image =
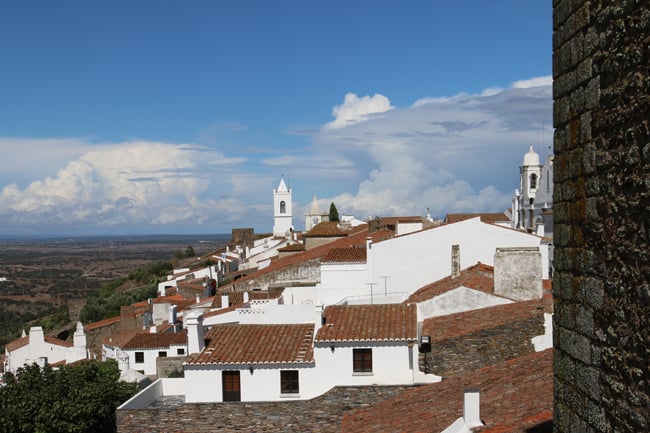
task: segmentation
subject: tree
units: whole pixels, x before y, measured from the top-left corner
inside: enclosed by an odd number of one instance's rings
[[[116,431],[115,409],[122,403],[135,394],[137,385],[118,381],[120,373],[115,361],[103,362],[92,360],[78,363],[74,365],[65,365],[54,371],[49,365],[42,368],[34,363],[18,370],[17,374],[6,373],[4,377],[7,386],[0,388],[0,432],[5,433],[13,432],[88,433],[92,432],[107,433]]]
[[[339,216],[338,211],[334,203],[332,202],[330,206],[329,213],[329,221],[339,222]]]
[[[188,257],[195,257],[195,252],[192,246],[187,246],[186,250],[185,251],[185,256]]]

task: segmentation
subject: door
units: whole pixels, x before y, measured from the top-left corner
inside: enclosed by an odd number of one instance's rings
[[[232,401],[240,401],[241,397],[240,392],[240,371],[223,371],[222,374],[223,402]]]

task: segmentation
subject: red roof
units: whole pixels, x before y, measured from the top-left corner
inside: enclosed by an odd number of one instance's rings
[[[25,336],[6,344],[5,348],[7,352],[11,352],[26,346],[29,344],[29,335]],[[47,343],[64,347],[71,347],[74,345],[70,342],[58,339],[45,335],[43,340]]]
[[[272,261],[270,265],[262,269],[234,281],[234,284],[256,278],[262,275],[300,263],[315,259],[320,259],[325,256],[331,249],[355,246],[365,248],[367,236],[371,236],[373,242],[376,242],[393,237],[394,231],[385,229],[368,235],[367,225],[361,225],[361,230],[350,236],[336,240],[327,244],[318,246],[308,250],[277,259]],[[230,287],[233,283],[223,287]]]
[[[532,301],[517,302],[489,307],[447,315],[425,319],[422,326],[422,335],[430,335],[432,343],[470,334],[481,330],[494,328],[509,323],[536,316],[543,317],[544,312],[542,299],[530,300]]]
[[[321,222],[314,226],[308,233],[303,233],[303,237],[336,237],[347,236],[354,233],[358,231],[354,228],[346,230],[340,228],[340,222],[326,221],[328,222]]]
[[[377,305],[330,306],[325,309],[324,313],[325,323],[318,331],[315,341],[325,342],[376,341],[414,341],[417,337],[417,308],[415,304],[383,304]]]
[[[94,322],[84,325],[84,329],[87,331],[93,329],[102,327],[117,323],[121,321],[121,316],[117,316],[115,317],[109,318]]]
[[[412,294],[405,302],[410,303],[414,302],[416,303],[431,299],[441,294],[462,286],[487,293],[494,293],[494,267],[479,263],[461,271],[459,276],[455,278],[449,276],[435,282],[422,287]]]
[[[348,247],[350,248],[334,248],[329,251],[326,256],[322,259],[322,263],[366,263],[367,259],[366,249],[364,248]]]
[[[207,332],[205,337],[209,342],[203,351],[190,357],[187,363],[200,365],[209,364],[217,365],[232,364],[247,364],[310,363],[314,361],[312,344],[314,329],[314,325],[310,324],[276,325],[250,325],[215,325]]]
[[[511,221],[505,213],[501,212],[502,213],[471,213],[447,214],[445,218],[445,222],[450,223],[454,223],[478,217],[480,217],[480,220],[485,223],[494,223],[498,222]]]
[[[552,420],[553,392],[553,351],[549,350],[514,359],[500,364],[494,365],[465,374],[454,376],[437,383],[418,387],[368,407],[350,411],[344,413],[341,431],[345,433],[390,432],[400,433],[439,432],[447,428],[457,419],[463,416],[463,391],[468,388],[478,388],[480,392],[480,417],[486,426],[472,430],[478,432],[505,433],[524,432],[529,428],[542,425],[547,426]]]
[[[187,345],[187,329],[177,333],[170,332],[160,333],[151,333],[139,331],[134,332],[130,331],[125,332],[104,340],[104,344],[120,348],[124,350],[168,348],[173,345]]]

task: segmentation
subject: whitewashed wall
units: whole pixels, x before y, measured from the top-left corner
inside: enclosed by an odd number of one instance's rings
[[[241,401],[277,401],[295,399],[305,400],[319,396],[336,386],[393,385],[402,385],[439,381],[439,377],[432,375],[424,375],[417,371],[417,344],[409,348],[406,342],[389,343],[351,344],[336,344],[333,352],[328,344],[320,344],[314,349],[315,363],[310,365],[290,364],[268,366],[262,365],[205,366],[185,365],[185,401],[189,403],[196,402],[222,402],[222,370],[240,370]],[[353,373],[353,348],[373,348],[373,373]],[[280,389],[280,370],[298,370],[300,394],[281,394]]]
[[[7,364],[8,370],[14,373],[26,364],[36,363],[40,365],[57,363],[68,359],[70,352],[73,348],[65,346],[49,343],[44,340],[44,333],[42,327],[31,327],[29,335],[29,344],[8,353],[7,360]]]
[[[395,290],[413,292],[423,286],[449,276],[451,272],[451,247],[455,244],[460,245],[460,264],[462,270],[479,262],[493,266],[494,255],[497,247],[516,247],[521,246],[540,247],[542,258],[542,277],[548,279],[548,247],[542,244],[542,238],[527,233],[484,223],[478,218],[468,220],[442,226],[374,243],[368,252],[368,266],[372,281],[381,285],[381,276],[390,276],[390,281]]]
[[[418,313],[418,322],[428,318],[435,317],[499,305],[514,302],[507,299],[464,287],[460,287],[425,301],[417,303]]]

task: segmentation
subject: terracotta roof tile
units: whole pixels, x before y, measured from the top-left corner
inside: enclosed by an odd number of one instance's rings
[[[206,338],[209,342],[201,353],[193,355],[188,359],[188,364],[251,364],[310,363],[314,361],[312,341],[314,330],[314,324],[272,325],[254,325],[215,325],[206,334]]]
[[[357,230],[344,230],[339,227],[341,223],[337,222],[328,221],[326,222],[322,222],[313,227],[309,232],[303,234],[303,237],[344,237],[355,232]]]
[[[294,243],[278,249],[277,251],[280,252],[293,252],[304,251],[305,247],[303,243]]]
[[[6,344],[5,348],[7,352],[12,352],[23,347],[27,346],[29,343],[29,335],[25,336]],[[58,339],[45,335],[43,340],[47,343],[64,347],[71,347],[74,345],[70,342]]]
[[[315,340],[321,342],[372,341],[409,341],[417,339],[417,308],[415,304],[408,305],[404,304],[384,304],[378,305],[330,306],[326,308],[323,314],[325,319],[324,325],[319,329]]]
[[[367,225],[357,226],[358,231],[348,237],[342,238],[324,245],[321,245],[303,252],[294,254],[281,258],[272,261],[270,265],[253,273],[249,274],[234,282],[234,283],[241,282],[251,279],[300,263],[315,259],[322,259],[332,248],[341,248],[355,246],[365,249],[366,241],[366,237],[371,236],[373,241],[376,242],[393,237],[394,231],[386,229],[375,232],[368,235]],[[232,287],[233,282],[228,285],[224,286],[224,288]]]
[[[479,263],[461,271],[459,277],[453,278],[450,276],[422,287],[412,294],[404,303],[420,302],[431,299],[446,292],[462,286],[487,293],[494,293],[494,267]]]
[[[437,383],[418,387],[368,407],[346,412],[343,417],[341,432],[345,433],[390,432],[410,433],[421,432],[441,432],[463,415],[463,391],[468,388],[478,388],[480,392],[480,417],[486,426],[472,430],[479,432],[524,432],[529,428],[546,424],[552,421],[553,385],[552,348],[545,351],[518,358],[461,375],[454,376]]]
[[[322,259],[322,263],[366,263],[367,259],[366,249],[364,248],[348,247],[350,248],[334,248],[330,250],[326,256]]]
[[[94,322],[84,325],[84,328],[86,331],[110,325],[117,323],[121,321],[121,317],[120,316],[116,316],[116,317],[109,318]]]
[[[500,305],[427,319],[423,320],[422,335],[430,335],[432,343],[458,337],[476,332],[481,330],[494,328],[509,323],[532,317],[539,316],[541,321],[544,312],[542,299]]]
[[[164,333],[149,333],[140,331],[132,333],[125,333],[112,337],[112,341],[105,341],[105,344],[123,349],[123,350],[144,349],[168,348],[172,345],[183,345],[187,344],[187,329],[177,333],[168,332]]]
[[[506,221],[510,221],[510,220],[505,213],[501,212],[502,213],[469,213],[447,214],[445,217],[445,222],[450,223],[454,223],[474,218],[479,217],[482,222],[489,223],[493,223]]]

